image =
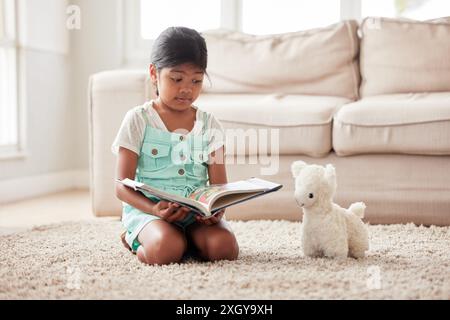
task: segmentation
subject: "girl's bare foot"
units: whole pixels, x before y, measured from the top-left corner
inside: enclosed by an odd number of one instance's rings
[[[130,251],[132,251],[132,249],[128,244],[125,239],[126,232],[127,231],[123,232],[120,236],[122,242],[125,247],[126,248]]]

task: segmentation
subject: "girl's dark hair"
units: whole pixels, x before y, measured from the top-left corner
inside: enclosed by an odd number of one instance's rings
[[[184,27],[169,27],[162,32],[153,43],[151,57],[151,63],[155,65],[158,72],[163,68],[170,67],[185,63],[191,63],[200,68],[206,73],[207,61],[207,49],[205,40],[196,30]]]

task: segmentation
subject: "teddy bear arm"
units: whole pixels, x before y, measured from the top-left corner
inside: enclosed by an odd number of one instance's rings
[[[302,247],[304,255],[310,257],[319,257],[323,255],[323,252],[322,252],[317,244],[317,241],[305,230],[303,234],[302,241]]]

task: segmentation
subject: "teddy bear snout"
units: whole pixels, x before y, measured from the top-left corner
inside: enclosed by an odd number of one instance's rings
[[[301,203],[296,197],[295,199],[297,203],[300,207],[304,207],[304,203]]]
[[[298,205],[303,208],[307,208],[314,204],[315,200],[314,193],[310,192],[306,192],[298,193],[296,191],[295,195],[295,199]]]

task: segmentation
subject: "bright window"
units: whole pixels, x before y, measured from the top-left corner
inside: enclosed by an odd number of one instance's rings
[[[327,0],[242,0],[242,26],[243,32],[253,34],[271,34],[289,32],[322,27],[338,22],[340,19],[340,2]]]
[[[126,56],[126,61],[145,61],[151,46],[152,41],[166,28],[170,26],[186,26],[201,31],[218,28],[225,28],[258,35],[292,32],[322,27],[336,23],[344,19],[351,19],[360,20],[365,17],[370,16],[400,17],[421,20],[450,16],[450,0],[189,0],[141,0],[139,1],[124,1],[128,14],[125,22]]]
[[[0,0],[0,90],[0,152],[10,151],[17,148],[18,144],[18,109],[17,98],[16,51],[14,11],[14,0]]]
[[[450,16],[450,0],[380,0],[376,1],[370,0],[362,0],[362,17],[373,16],[396,17],[402,17],[417,20],[424,20],[447,16]]]
[[[161,0],[157,1],[147,0],[141,0],[141,8],[140,12],[141,26],[141,34],[143,39],[155,39],[166,28],[172,26],[183,26],[195,29],[198,31],[204,31],[210,29],[215,29],[220,27],[221,19],[221,0]]]

